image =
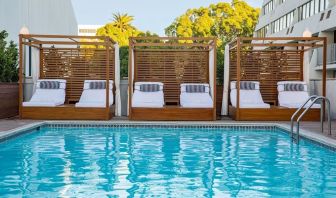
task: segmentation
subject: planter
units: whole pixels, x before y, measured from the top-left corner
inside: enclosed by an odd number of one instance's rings
[[[12,117],[17,116],[19,111],[19,87],[18,83],[0,83],[0,119]]]

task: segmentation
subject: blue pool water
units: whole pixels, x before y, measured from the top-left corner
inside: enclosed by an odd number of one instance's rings
[[[235,131],[231,129],[167,128],[61,128],[42,128],[39,131],[23,135],[4,142],[0,143],[0,197],[113,197],[117,195],[125,197],[256,197],[336,197],[336,152],[303,140],[298,145],[291,142],[288,134],[278,131],[257,130],[241,131]]]

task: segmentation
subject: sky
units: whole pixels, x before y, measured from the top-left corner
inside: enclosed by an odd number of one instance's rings
[[[164,28],[168,27],[173,22],[175,18],[183,14],[188,8],[197,8],[202,6],[206,7],[211,4],[228,1],[231,2],[231,0],[72,0],[78,23],[82,25],[103,25],[111,21],[113,13],[127,13],[135,18],[133,25],[143,31],[150,31],[158,34],[162,37],[164,34]],[[255,7],[261,7],[262,0],[245,0],[251,5]]]

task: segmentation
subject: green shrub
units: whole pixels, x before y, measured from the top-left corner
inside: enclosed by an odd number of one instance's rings
[[[128,50],[129,50],[128,46],[121,46],[120,49],[120,72],[121,78],[129,77],[128,76],[128,62],[129,54]]]
[[[8,43],[4,40],[8,37],[8,33],[4,30],[0,32],[0,82],[17,82],[18,80],[18,52],[17,45],[12,41],[9,42],[9,45],[6,44]]]

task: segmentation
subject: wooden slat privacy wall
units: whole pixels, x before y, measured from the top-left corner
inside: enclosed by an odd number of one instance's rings
[[[209,83],[209,51],[172,51],[165,49],[152,51],[136,49],[134,53],[135,63],[135,73],[134,82],[163,82],[164,84],[165,102],[172,102],[178,104],[180,92],[180,83]]]
[[[64,79],[67,81],[66,86],[66,92],[67,100],[66,102],[70,103],[77,102],[79,99],[83,90],[83,86],[84,80],[106,80],[106,49],[84,48],[73,48],[75,49],[67,48],[42,48],[42,63],[40,69],[40,79]],[[109,67],[110,65],[109,74],[110,72],[109,79],[114,80],[114,63],[115,65],[114,49],[109,50],[109,51]]]
[[[260,82],[260,88],[262,96],[265,102],[272,102],[277,101],[277,82],[282,81],[303,81],[303,75],[301,61],[302,56],[300,51],[289,51],[285,50],[279,51],[258,51],[242,51],[240,57],[241,70],[240,79],[242,81],[251,81],[251,80]],[[236,63],[237,55],[236,51],[231,51],[230,56],[230,81],[237,81],[237,68]]]

